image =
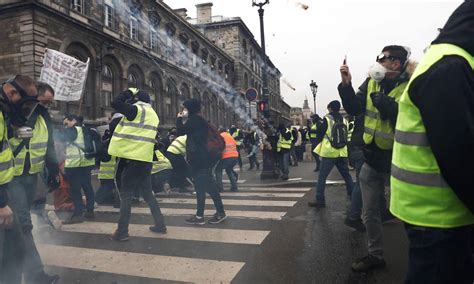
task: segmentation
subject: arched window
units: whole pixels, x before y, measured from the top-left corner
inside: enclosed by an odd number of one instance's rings
[[[110,107],[112,99],[113,99],[114,87],[114,74],[111,67],[107,64],[106,63],[103,67],[102,74],[102,102],[103,106],[108,107]]]
[[[129,87],[137,87],[138,82],[137,81],[137,76],[135,74],[131,73],[130,72],[128,76],[127,80],[128,78],[128,83]]]

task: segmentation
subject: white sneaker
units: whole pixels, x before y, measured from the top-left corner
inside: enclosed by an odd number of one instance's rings
[[[47,214],[47,217],[49,221],[54,228],[56,230],[60,230],[62,226],[62,222],[57,215],[53,210],[49,210]]]

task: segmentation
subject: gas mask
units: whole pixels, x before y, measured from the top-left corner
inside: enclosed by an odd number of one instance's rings
[[[369,75],[373,80],[377,82],[381,82],[384,79],[387,72],[387,70],[384,66],[377,62],[369,68]]]
[[[25,90],[15,82],[15,78],[12,78],[3,83],[0,89],[0,103],[2,108],[7,114],[12,127],[14,131],[15,137],[20,139],[31,138],[33,133],[33,129],[26,125],[29,119],[34,112],[39,103],[36,97],[28,96]],[[21,95],[21,99],[17,103],[13,103],[9,100],[4,92],[3,87],[7,83],[12,85]]]

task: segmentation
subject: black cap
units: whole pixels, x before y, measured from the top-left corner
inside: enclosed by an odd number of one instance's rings
[[[327,106],[328,110],[329,108],[334,111],[339,112],[339,111],[341,107],[341,105],[339,101],[337,100],[333,100],[335,101],[331,101]]]
[[[193,114],[198,113],[201,109],[201,101],[197,99],[193,98],[186,100],[183,104],[184,108],[185,106],[189,113],[189,114]]]
[[[138,100],[146,103],[150,103],[151,100],[150,97],[147,92],[140,90],[139,90],[137,94],[136,95],[136,96]]]

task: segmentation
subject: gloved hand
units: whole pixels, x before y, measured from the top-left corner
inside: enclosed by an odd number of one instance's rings
[[[370,95],[373,105],[379,110],[382,119],[387,119],[387,113],[389,109],[391,104],[393,103],[394,99],[388,96],[381,92],[374,92],[370,94]]]
[[[49,189],[48,191],[49,193],[54,191],[54,190],[58,189],[60,185],[59,176],[60,175],[50,175],[49,177],[48,175],[47,185]]]

